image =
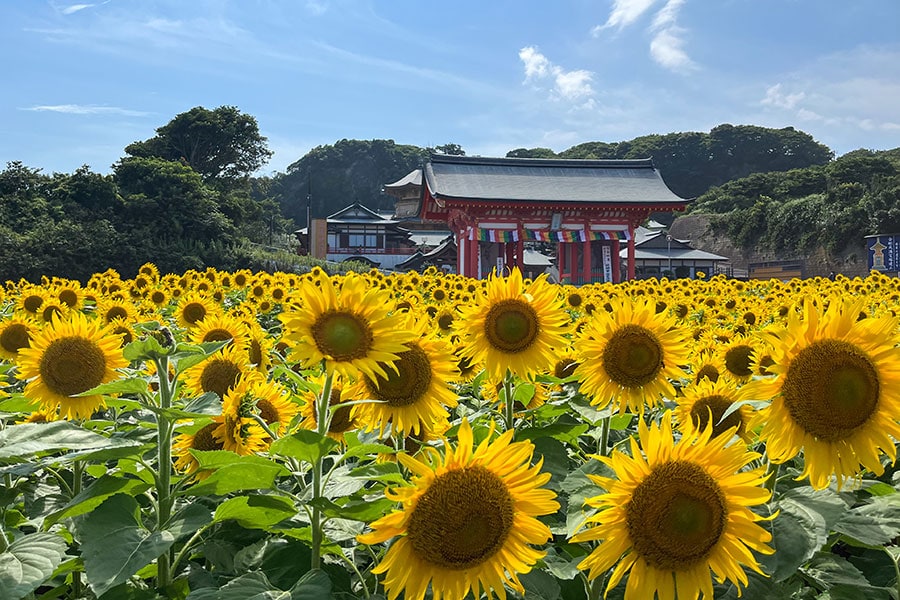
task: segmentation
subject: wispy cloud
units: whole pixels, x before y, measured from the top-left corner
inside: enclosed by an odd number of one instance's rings
[[[656,12],[647,30],[653,35],[649,47],[650,57],[662,67],[672,71],[685,73],[694,70],[697,66],[685,50],[687,30],[679,26],[678,21],[679,12],[687,0],[666,0],[661,8]],[[616,0],[606,22],[593,28],[592,33],[596,38],[606,29],[615,27],[621,30],[636,22],[656,5],[657,0]]]
[[[37,112],[51,112],[78,115],[114,114],[116,115],[140,117],[151,115],[153,113],[112,106],[98,105],[62,104],[58,105],[38,105],[20,109],[23,110]]]
[[[656,0],[615,0],[610,14],[605,24],[594,27],[592,31],[593,35],[599,35],[602,30],[608,28],[617,27],[621,29],[635,22],[655,4]]]
[[[804,99],[806,95],[804,92],[786,93],[783,90],[783,85],[779,83],[769,87],[766,91],[765,97],[759,102],[763,105],[786,109],[792,109],[796,107],[798,103]]]
[[[594,76],[592,72],[585,70],[567,70],[554,64],[535,47],[527,46],[519,50],[519,57],[523,64],[525,73],[525,83],[529,83],[539,88],[545,81],[549,81],[551,85],[551,97],[568,101],[583,101],[591,103],[591,98],[594,94],[592,83]]]
[[[329,5],[326,0],[307,0],[306,5],[306,9],[312,14],[317,16],[323,14],[328,11]]]

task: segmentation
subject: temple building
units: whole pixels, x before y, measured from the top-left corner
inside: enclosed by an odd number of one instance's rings
[[[432,155],[428,163],[397,181],[384,185],[384,192],[398,198],[395,215],[416,215],[425,222],[447,222],[456,244],[456,273],[482,279],[495,270],[501,273],[513,267],[525,270],[526,249],[548,247],[556,257],[559,282],[576,284],[607,281],[616,282],[635,278],[635,231],[652,213],[683,210],[688,202],[669,190],[650,159],[632,160],[581,160],[496,158]],[[619,256],[624,249],[626,273],[621,273]]]

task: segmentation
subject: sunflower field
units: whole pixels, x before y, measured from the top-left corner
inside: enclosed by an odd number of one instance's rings
[[[517,271],[480,281],[443,273],[288,273],[200,271],[164,275],[148,262],[129,280],[110,270],[84,282],[59,278],[5,283],[0,301],[0,600],[101,598],[115,600],[253,600],[523,598],[529,600],[756,598],[900,599],[900,472],[895,465],[900,428],[900,279],[885,277],[751,281],[724,279],[646,280],[576,287],[526,279]]]

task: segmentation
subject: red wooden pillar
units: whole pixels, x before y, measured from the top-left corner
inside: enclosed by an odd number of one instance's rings
[[[565,246],[563,242],[557,242],[557,267],[558,267],[560,282],[565,278],[565,271],[567,264],[565,252],[566,252]]]
[[[635,277],[635,250],[634,229],[633,225],[629,224],[629,236],[627,248],[627,278],[632,281]]]
[[[525,267],[524,254],[524,240],[522,234],[523,233],[520,229],[518,239],[515,244],[516,247],[515,250],[517,258],[517,265],[524,274]]]
[[[612,279],[613,283],[618,283],[621,281],[620,264],[620,259],[619,255],[620,249],[620,244],[618,238],[611,241]]]
[[[468,243],[467,232],[466,228],[456,231],[457,253],[457,273],[461,275],[468,276],[468,259],[467,255]]]
[[[468,263],[467,268],[468,275],[479,280],[481,275],[479,271],[479,241],[477,235],[473,235],[473,239],[467,241],[468,248],[467,255],[467,259]]]
[[[586,239],[582,244],[583,260],[582,279],[583,283],[590,283],[591,281],[591,239]],[[589,231],[587,234],[589,238]]]

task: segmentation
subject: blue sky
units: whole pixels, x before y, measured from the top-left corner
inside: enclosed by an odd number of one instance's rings
[[[623,141],[643,134],[708,130],[722,123],[798,128],[841,154],[857,148],[890,149],[900,145],[900,0],[459,0],[440,2],[405,0],[131,0],[83,1],[0,0],[0,51],[6,60],[0,98],[0,166],[15,159],[46,172],[70,172],[84,164],[106,173],[131,142],[152,137],[155,129],[190,107],[232,105],[255,117],[275,156],[261,174],[279,173],[314,147],[346,139],[386,138],[423,147],[456,142],[470,155],[503,156],[512,148],[541,146],[560,151],[585,141]]]

